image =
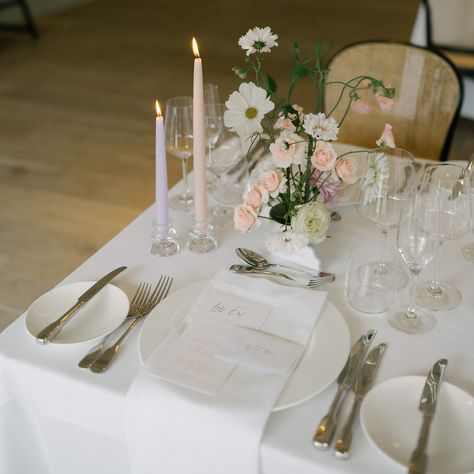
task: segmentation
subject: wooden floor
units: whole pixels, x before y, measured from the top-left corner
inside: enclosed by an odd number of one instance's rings
[[[55,284],[92,254],[153,201],[154,119],[153,102],[156,97],[163,101],[172,96],[190,94],[192,77],[191,35],[197,35],[205,64],[205,81],[219,84],[222,97],[226,97],[238,83],[230,68],[242,62],[242,53],[235,42],[249,27],[270,25],[280,36],[281,47],[273,53],[271,70],[278,81],[285,81],[289,63],[289,44],[297,38],[305,48],[311,48],[317,36],[335,39],[335,49],[349,42],[367,39],[408,40],[418,5],[412,0],[382,2],[378,0],[323,2],[294,0],[289,9],[287,1],[257,2],[253,0],[230,1],[152,0],[99,0],[72,10],[37,20],[42,36],[36,43],[25,36],[0,34],[0,329],[26,309],[32,300]],[[469,150],[473,150],[472,122],[465,121],[460,126],[453,153],[456,158],[466,158]],[[179,179],[179,162],[170,156],[169,167],[171,184]],[[306,90],[299,93],[304,103]]]

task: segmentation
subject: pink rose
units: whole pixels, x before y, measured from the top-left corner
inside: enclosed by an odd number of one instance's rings
[[[234,209],[234,228],[239,231],[243,233],[248,232],[257,222],[257,216],[252,208],[244,205],[242,205]]]
[[[277,197],[278,195],[286,189],[286,178],[281,169],[271,170],[264,173],[261,177],[261,185],[268,191],[269,195],[273,198]]]
[[[351,109],[355,112],[362,115],[366,115],[370,113],[372,109],[372,107],[368,104],[362,101],[358,100],[351,103]]]
[[[392,130],[392,126],[386,122],[384,130],[380,138],[376,142],[377,145],[381,147],[385,147],[394,148],[396,147]]]
[[[390,111],[393,107],[394,103],[393,99],[385,96],[377,95],[375,97],[378,103],[381,110],[384,111]]]
[[[320,197],[323,203],[328,207],[334,207],[339,202],[343,195],[341,187],[341,182],[337,179],[332,178],[334,177],[326,177],[320,176],[316,183],[320,192]]]
[[[318,141],[315,148],[311,161],[313,165],[317,170],[322,171],[329,171],[333,168],[336,161],[337,155],[331,144],[322,141]]]
[[[270,146],[270,151],[272,155],[275,165],[279,167],[286,168],[294,164],[296,165],[304,163],[306,154],[306,142],[298,135],[284,131]]]
[[[256,186],[244,193],[243,199],[243,204],[246,206],[251,208],[257,212],[259,212],[261,208],[268,200],[268,191],[262,186]]]
[[[336,164],[335,169],[337,176],[345,183],[350,184],[354,184],[358,179],[358,169],[356,161],[350,157],[344,157],[339,160]]]

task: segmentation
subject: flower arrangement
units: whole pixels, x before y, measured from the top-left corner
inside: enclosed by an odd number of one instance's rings
[[[317,45],[310,59],[302,59],[299,45],[295,42],[292,49],[295,63],[292,69],[286,97],[282,99],[277,96],[277,85],[274,79],[264,71],[264,55],[277,45],[278,36],[268,27],[262,28],[254,27],[239,39],[238,43],[246,52],[244,66],[233,68],[234,73],[244,80],[253,72],[256,82],[242,82],[238,90],[231,94],[226,104],[224,119],[225,125],[237,133],[248,142],[249,153],[257,141],[262,141],[272,156],[254,184],[243,196],[243,203],[234,210],[234,227],[244,233],[259,225],[259,218],[271,219],[281,225],[279,232],[273,232],[265,242],[270,250],[290,254],[304,247],[309,243],[317,244],[326,238],[330,222],[330,216],[327,207],[335,205],[342,196],[343,186],[356,183],[361,177],[361,170],[351,153],[337,154],[332,144],[335,140],[350,108],[360,114],[370,113],[372,107],[361,99],[361,91],[371,90],[381,110],[390,110],[393,105],[394,89],[384,85],[383,81],[367,75],[358,76],[345,82],[327,82],[329,70],[321,61],[321,41]],[[292,101],[292,93],[298,81],[309,76],[319,92],[315,111],[307,113]],[[330,84],[341,87],[339,98],[333,109],[326,113],[322,111],[323,100],[325,87]],[[391,125],[387,123],[383,134],[377,142],[378,146],[395,146]],[[338,124],[332,116],[341,103],[344,94],[348,94],[349,100]],[[269,208],[269,215],[263,215],[265,208]]]

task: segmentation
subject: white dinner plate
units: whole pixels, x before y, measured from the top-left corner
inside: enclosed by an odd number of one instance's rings
[[[422,423],[422,413],[417,409],[426,378],[421,376],[406,376],[388,380],[372,389],[365,399],[361,409],[361,421],[363,429],[372,444],[388,458],[406,469],[413,450],[416,446]],[[427,474],[465,474],[474,473],[474,398],[456,386],[443,381],[441,386],[435,414],[432,424],[427,448],[428,462]]]
[[[346,362],[350,349],[350,335],[346,322],[338,310],[332,303],[328,303],[319,318],[306,350],[299,364],[280,396],[273,411],[282,410],[306,401],[323,390],[335,380]],[[206,280],[192,284],[173,293],[160,303],[150,314],[144,322],[140,331],[138,348],[142,365],[153,351],[164,339],[168,333],[182,321],[198,296],[208,284]]]
[[[129,309],[129,301],[127,296],[121,289],[109,284],[102,289],[74,315],[64,326],[60,333],[53,339],[52,343],[62,344],[82,342],[103,336],[117,328],[124,321]],[[43,329],[62,315],[77,302],[78,297],[93,285],[96,281],[84,281],[57,287],[44,294],[34,301],[27,311],[25,323],[27,331],[34,337]]]

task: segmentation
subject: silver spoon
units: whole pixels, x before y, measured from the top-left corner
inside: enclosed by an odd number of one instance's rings
[[[271,263],[264,257],[256,252],[249,249],[243,248],[237,248],[236,253],[243,261],[255,268],[260,269],[265,269],[271,267],[280,268],[284,268],[289,269],[293,271],[297,271],[306,275],[312,278],[324,277],[334,275],[326,272],[318,272],[315,274],[308,272],[302,269],[281,264],[275,264]]]

